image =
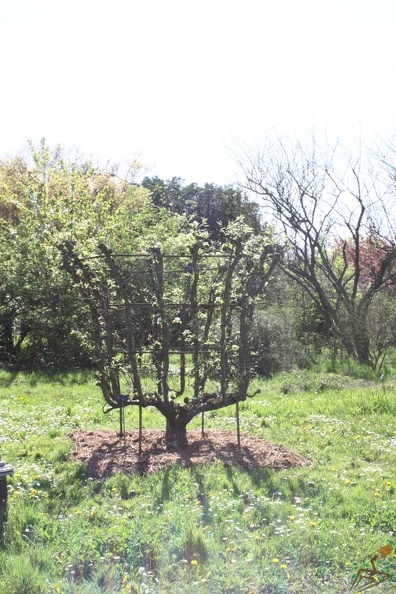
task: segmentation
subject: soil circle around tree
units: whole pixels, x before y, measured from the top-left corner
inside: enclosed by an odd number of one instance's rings
[[[261,438],[240,434],[240,447],[238,447],[236,432],[231,430],[206,430],[203,437],[200,430],[188,430],[188,445],[179,451],[168,451],[165,442],[165,431],[150,429],[143,429],[141,443],[139,449],[139,432],[135,430],[127,431],[122,438],[117,432],[103,429],[90,430],[76,429],[69,436],[73,444],[73,458],[86,466],[89,476],[98,480],[103,480],[118,473],[131,474],[136,473],[145,474],[167,469],[175,463],[188,467],[201,464],[218,462],[229,467],[233,466],[246,469],[270,468],[278,470],[294,467],[310,466],[311,461],[289,450],[285,446],[269,442]]]

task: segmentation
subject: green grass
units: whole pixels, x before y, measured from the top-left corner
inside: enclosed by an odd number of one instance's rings
[[[261,389],[260,394],[240,405],[242,431],[284,445],[313,461],[311,467],[275,471],[268,469],[250,471],[213,464],[186,469],[178,466],[147,476],[115,476],[101,483],[90,478],[83,466],[73,462],[67,434],[74,428],[118,427],[118,414],[103,415],[100,391],[89,373],[51,374],[0,373],[0,450],[2,458],[15,466],[15,475],[9,479],[9,500],[0,547],[0,585],[6,594],[191,593],[197,594],[332,593],[347,592],[358,566],[366,566],[377,549],[388,542],[396,547],[396,430],[394,424],[396,389],[394,383],[387,382],[385,395],[381,384],[331,374],[287,373],[252,387]],[[235,428],[233,408],[206,415],[205,428]],[[145,427],[164,427],[163,419],[156,411],[143,411]],[[390,556],[378,562],[378,568],[396,573],[396,558]],[[126,410],[126,428],[137,427],[137,410]],[[395,582],[372,589],[384,593],[395,592]],[[190,427],[200,425],[198,418]]]

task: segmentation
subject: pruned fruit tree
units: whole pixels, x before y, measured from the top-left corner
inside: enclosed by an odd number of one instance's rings
[[[165,254],[160,246],[154,246],[143,253],[118,254],[102,243],[94,256],[82,256],[74,242],[65,242],[60,246],[63,262],[89,312],[92,334],[90,338],[94,353],[100,387],[106,403],[106,411],[133,406],[140,408],[155,407],[166,419],[166,443],[169,448],[181,447],[187,443],[186,425],[197,415],[239,403],[249,397],[254,357],[251,346],[250,329],[256,300],[262,295],[280,256],[280,250],[264,235],[256,236],[245,226],[233,226],[222,245],[210,244],[197,235],[184,250]],[[120,414],[121,434],[123,429]]]

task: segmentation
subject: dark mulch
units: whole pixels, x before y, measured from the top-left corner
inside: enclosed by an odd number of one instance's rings
[[[69,434],[74,446],[74,459],[84,463],[87,467],[90,476],[100,480],[118,473],[149,473],[166,469],[176,462],[186,467],[194,465],[218,461],[229,466],[238,466],[246,469],[263,468],[283,469],[295,466],[308,466],[310,462],[283,446],[266,441],[258,437],[252,437],[241,433],[241,447],[238,449],[236,432],[229,430],[207,430],[203,439],[200,430],[188,430],[188,446],[180,451],[168,451],[165,445],[164,432],[160,430],[144,430],[141,445],[142,453],[139,455],[139,435],[137,430],[127,431],[124,439],[115,432],[101,429],[89,431],[78,429]]]

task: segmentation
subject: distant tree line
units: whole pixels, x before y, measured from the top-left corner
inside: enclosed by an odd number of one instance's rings
[[[185,185],[182,179],[175,177],[168,181],[161,180],[157,177],[145,177],[142,182],[142,187],[149,190],[152,203],[156,208],[164,208],[169,212],[190,217],[200,223],[205,225],[211,241],[224,241],[224,231],[230,222],[235,221],[238,217],[242,217],[245,223],[251,227],[256,234],[260,233],[263,225],[260,215],[259,205],[248,198],[246,192],[231,186],[219,186],[208,183],[201,187],[194,183]]]
[[[126,180],[118,176],[118,170],[110,166],[101,168],[84,159],[70,159],[60,147],[50,149],[44,140],[37,146],[30,144],[27,152],[0,160],[0,364],[18,366],[86,367],[94,364],[94,354],[85,304],[64,268],[59,247],[65,241],[73,241],[83,258],[97,257],[99,243],[109,246],[114,253],[144,253],[158,245],[164,253],[179,252],[189,245],[192,229],[201,229],[208,245],[221,247],[225,244],[227,228],[239,221],[249,227],[254,236],[283,247],[277,265],[263,288],[251,329],[255,351],[255,370],[265,375],[295,366],[307,366],[325,351],[333,360],[343,355],[379,371],[383,367],[387,353],[396,343],[395,269],[396,251],[395,215],[396,177],[393,143],[369,156],[360,154],[354,159],[340,147],[320,151],[314,142],[310,148],[277,141],[269,142],[262,151],[240,151],[241,183],[239,187],[229,186],[186,184],[178,177],[166,180],[146,176],[138,185],[139,166],[132,167]],[[146,274],[143,269],[136,274],[136,282]]]

